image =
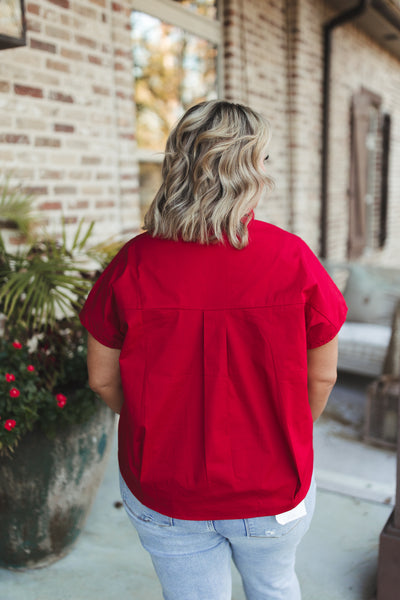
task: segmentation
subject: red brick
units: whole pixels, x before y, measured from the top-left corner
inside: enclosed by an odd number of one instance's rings
[[[54,202],[45,202],[41,204],[40,203],[39,209],[42,210],[61,210],[62,206],[61,202],[57,202],[53,201]]]
[[[70,72],[70,66],[66,63],[59,61],[58,61],[51,59],[47,59],[46,64],[46,68],[68,73]]]
[[[31,19],[27,19],[26,21],[26,25],[27,31],[31,32],[40,33],[41,31],[41,25],[40,23],[36,21],[32,21]]]
[[[78,220],[78,218],[73,216],[63,217],[63,222],[66,224],[76,224]]]
[[[69,9],[70,7],[70,5],[69,0],[49,0],[47,1],[60,7],[65,9]]]
[[[29,144],[30,142],[29,137],[26,135],[14,134],[0,134],[0,143],[19,144]]]
[[[63,57],[74,60],[80,60],[80,61],[84,59],[84,55],[80,52],[75,50],[71,50],[67,48],[61,48],[61,52],[60,52]]]
[[[75,4],[74,7],[74,11],[79,14],[87,18],[97,19],[98,11],[95,10],[95,9],[84,6],[78,5],[80,4]]]
[[[5,81],[0,81],[0,92],[6,93],[10,91],[10,86],[9,82]]]
[[[77,210],[81,210],[86,209],[89,207],[89,203],[90,202],[81,200],[74,203],[69,203],[68,208],[70,209]]]
[[[70,27],[71,25],[71,18],[68,13],[61,13],[60,18],[60,23],[63,25]]]
[[[75,35],[75,40],[78,44],[94,49],[97,47],[97,43],[95,40],[83,36]]]
[[[32,49],[36,49],[44,51],[55,54],[56,52],[56,46],[53,44],[43,42],[39,40],[33,39],[35,38],[30,38],[30,46]]]
[[[47,25],[45,31],[46,35],[57,40],[65,40],[69,41],[71,38],[69,31],[60,27],[55,27],[51,25]]]
[[[63,124],[55,124],[54,126],[54,130],[58,132],[72,133],[75,131],[75,127],[71,125]]]
[[[16,84],[14,86],[14,92],[19,95],[29,96],[37,98],[43,98],[43,90],[39,88],[22,85]]]
[[[97,165],[101,164],[102,160],[101,157],[95,156],[83,156],[82,159],[82,164],[85,165]]]
[[[73,97],[72,96],[55,91],[50,91],[49,95],[49,99],[52,100],[68,103],[73,103],[74,101]]]
[[[40,178],[43,179],[54,179],[59,180],[63,178],[63,171],[49,170],[45,170],[40,172]]]
[[[76,194],[76,190],[77,191],[75,186],[56,186],[54,189],[55,193],[58,194]]]
[[[112,10],[115,12],[122,12],[123,10],[123,6],[120,4],[116,2],[112,2]]]
[[[68,175],[70,180],[82,180],[86,181],[91,179],[92,177],[92,173],[90,169],[82,171],[83,170],[75,170],[69,171]]]
[[[38,15],[40,14],[40,6],[36,4],[29,2],[26,6],[26,11],[33,14]]]
[[[60,147],[62,142],[58,139],[42,137],[39,137],[35,139],[35,146],[40,147]]]
[[[109,88],[104,87],[96,85],[93,85],[92,88],[94,93],[97,94],[101,95],[108,96],[110,95],[110,91]]]
[[[123,57],[129,60],[131,59],[131,52],[125,50],[121,48],[119,48],[115,50],[115,56]]]
[[[26,238],[24,236],[20,237],[9,236],[7,242],[15,246],[19,246],[24,242]]]
[[[88,59],[90,63],[100,65],[102,65],[102,59],[96,56],[92,55],[88,55]]]
[[[48,188],[45,186],[25,186],[27,187],[23,187],[23,192],[27,194],[36,195],[47,195],[48,193]]]
[[[104,8],[106,5],[106,0],[90,0],[90,2]]]
[[[96,201],[96,208],[111,208],[115,207],[115,202],[111,200],[98,200],[100,201]]]

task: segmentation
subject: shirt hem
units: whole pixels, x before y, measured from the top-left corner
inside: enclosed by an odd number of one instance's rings
[[[132,485],[130,474],[124,471],[123,465],[120,464],[120,473],[130,491],[136,498],[139,502],[148,508],[165,516],[174,519],[194,521],[207,521],[239,519],[247,519],[278,515],[293,509],[306,497],[311,485],[313,470],[307,476],[304,483],[294,499],[290,502],[286,504],[273,505],[268,508],[264,507],[260,508],[260,502],[257,503],[258,507],[253,509],[249,506],[251,502],[246,500],[245,505],[237,504],[235,510],[226,511],[225,506],[228,503],[231,509],[231,504],[237,502],[234,498],[234,492],[232,492],[232,497],[229,502],[225,503],[223,510],[216,507],[211,508],[209,512],[204,510],[204,499],[200,499],[202,506],[197,509],[193,509],[193,500],[189,510],[184,509],[183,512],[174,510],[170,510],[166,504],[159,504],[156,502],[149,502],[147,498],[141,493],[140,486]],[[199,494],[193,493],[193,498],[199,498]],[[266,493],[263,489],[259,493]]]

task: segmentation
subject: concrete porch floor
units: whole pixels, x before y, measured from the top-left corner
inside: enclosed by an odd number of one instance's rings
[[[315,427],[316,478],[318,486],[316,511],[310,530],[302,542],[298,552],[297,568],[304,600],[371,600],[375,597],[379,535],[392,509],[395,491],[396,453],[364,444],[360,437],[364,413],[366,380],[342,375],[330,399],[328,408]],[[144,600],[162,600],[161,590],[153,571],[151,560],[139,544],[136,533],[122,509],[115,506],[119,499],[116,451],[114,447],[106,474],[83,532],[76,545],[66,557],[46,568],[15,573],[0,568],[0,600],[6,600]],[[233,567],[233,589],[232,600],[245,600],[239,576]]]

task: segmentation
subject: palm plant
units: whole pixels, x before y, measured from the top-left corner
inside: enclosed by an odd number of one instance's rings
[[[64,225],[61,242],[48,236],[40,240],[35,239],[27,245],[21,246],[13,253],[7,252],[0,233],[0,310],[6,317],[9,324],[24,328],[28,336],[44,326],[52,328],[60,316],[74,316],[79,308],[91,285],[90,274],[84,263],[85,256],[84,250],[93,228],[93,223],[84,231],[82,221],[70,246],[67,243]]]
[[[11,180],[11,174],[6,174],[0,189],[0,227],[9,227],[16,230],[20,235],[28,238],[37,223],[37,219],[33,215],[32,205],[33,195],[28,192],[24,191],[21,185],[12,185]]]
[[[62,233],[59,239],[35,231],[36,220],[32,215],[32,198],[20,188],[12,188],[7,180],[0,199],[0,311],[5,320],[3,336],[0,342],[0,414],[3,424],[0,428],[0,448],[12,449],[23,434],[37,424],[52,434],[63,421],[71,423],[87,418],[96,409],[97,401],[87,384],[85,335],[79,322],[79,311],[96,275],[96,269],[87,265],[96,258],[100,269],[104,258],[103,253],[87,249],[94,223],[87,225],[80,221],[72,241],[68,242],[65,223],[62,224]],[[20,237],[22,243],[9,249],[1,232],[1,225],[11,227]]]

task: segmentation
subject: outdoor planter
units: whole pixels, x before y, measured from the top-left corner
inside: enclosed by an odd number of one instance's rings
[[[72,546],[81,531],[104,473],[114,429],[115,415],[89,387],[87,368],[87,336],[79,321],[79,313],[94,282],[118,249],[118,244],[88,246],[94,223],[88,224],[81,220],[74,229],[67,232],[66,223],[62,220],[58,236],[49,234],[35,218],[31,196],[26,194],[22,185],[13,185],[9,174],[0,185],[0,547],[0,567],[19,569],[44,566],[64,556]],[[20,244],[9,244],[9,232]]]
[[[81,532],[104,473],[114,431],[115,415],[106,405],[99,401],[99,408],[86,423],[63,426],[58,430],[55,439],[49,439],[37,429],[23,436],[11,457],[0,457],[0,566],[13,569],[42,567],[60,559],[69,551]]]

